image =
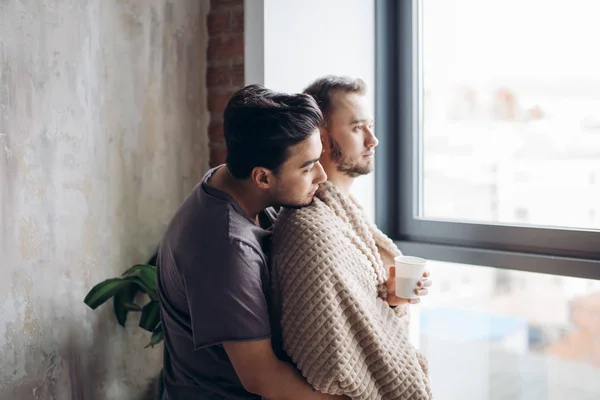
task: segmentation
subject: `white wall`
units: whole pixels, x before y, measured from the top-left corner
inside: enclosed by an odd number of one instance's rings
[[[359,77],[366,81],[369,89],[368,95],[372,106],[374,101],[374,0],[312,0],[292,1],[270,0],[245,0],[246,68],[246,84],[260,83],[272,89],[287,92],[300,92],[314,80],[324,75],[331,74]],[[374,178],[372,174],[358,180],[352,191],[373,219],[374,215]]]
[[[7,0],[0,3],[0,399],[80,400],[85,399],[135,399],[161,367],[161,348],[143,349],[150,335],[138,328],[134,318],[129,318],[127,331],[116,324],[110,303],[92,312],[82,301],[93,284],[121,274],[131,264],[148,261],[171,215],[208,166],[206,123],[205,59],[207,38],[205,23],[209,2],[194,0],[64,0],[42,1]]]

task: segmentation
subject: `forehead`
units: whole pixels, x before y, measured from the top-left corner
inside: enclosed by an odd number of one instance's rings
[[[330,117],[343,117],[357,119],[371,119],[371,113],[367,98],[364,94],[339,92],[332,95]]]

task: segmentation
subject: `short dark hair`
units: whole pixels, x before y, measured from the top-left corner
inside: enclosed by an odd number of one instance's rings
[[[265,167],[277,174],[280,166],[289,158],[289,148],[308,139],[323,122],[323,115],[315,101],[311,96],[304,94],[285,94],[268,89],[260,85],[253,84],[245,87],[234,94],[227,104],[224,113],[224,133],[227,149],[226,163],[231,174],[238,179],[247,179],[255,167]]]
[[[310,95],[315,99],[325,118],[327,118],[331,110],[333,96],[336,92],[366,94],[366,84],[361,78],[352,78],[343,76],[327,75],[316,80],[307,87],[303,92]]]

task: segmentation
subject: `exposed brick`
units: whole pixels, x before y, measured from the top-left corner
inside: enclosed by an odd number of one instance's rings
[[[208,128],[209,141],[212,142],[221,142],[224,140],[223,127],[223,123],[222,119],[216,119],[212,118]]]
[[[207,55],[207,67],[227,66],[228,66],[231,64],[232,60],[231,58],[229,59],[218,60],[212,59],[209,60]]]
[[[232,36],[228,42],[229,45],[230,57],[243,57],[244,55],[244,38],[243,34],[239,34],[239,35]]]
[[[232,33],[244,33],[244,12],[243,8],[236,9],[230,11],[229,16],[230,14],[229,31]]]
[[[244,64],[242,63],[243,64],[233,65],[230,69],[229,76],[231,85],[232,85],[239,88],[243,87],[244,83]]]
[[[243,57],[244,51],[244,39],[243,34],[222,38],[224,37],[210,37],[207,54],[207,60],[226,60],[235,57]]]
[[[226,66],[209,66],[207,69],[206,81],[207,87],[226,86],[230,84],[234,75],[232,67]]]
[[[225,8],[239,6],[243,6],[243,0],[211,0],[211,11],[216,10],[221,10]]]
[[[213,112],[209,113],[211,122],[212,121],[223,121],[223,113],[221,112]]]
[[[235,56],[230,58],[229,61],[230,65],[235,66],[240,65],[244,65],[244,56],[243,51],[239,56]]]
[[[225,163],[226,159],[227,151],[224,143],[218,142],[220,143],[210,143],[210,158],[209,162],[211,168],[219,165]]]
[[[244,85],[244,19],[243,0],[211,0],[211,8],[206,20],[209,36],[208,48],[206,54],[207,67],[206,71],[207,103],[210,115],[210,120],[208,131],[210,158],[209,163],[211,167],[224,163],[226,159],[226,149],[223,133],[223,111],[232,95]]]
[[[207,87],[213,88],[220,87],[232,87],[239,88],[243,86],[244,82],[244,65],[239,63],[239,60],[234,60],[236,64],[232,65],[223,64],[215,66],[208,66],[207,68],[206,81]]]
[[[222,113],[226,107],[227,103],[233,94],[234,94],[235,90],[229,90],[224,92],[208,89],[208,101],[207,103],[209,112],[213,112]]]
[[[207,15],[207,26],[209,35],[214,35],[228,32],[230,29],[230,25],[231,17],[229,12],[225,11],[226,12],[212,12]]]
[[[209,62],[217,59],[217,55],[220,51],[222,44],[223,40],[221,36],[218,36],[214,37],[209,37],[209,41],[207,51],[207,59]]]

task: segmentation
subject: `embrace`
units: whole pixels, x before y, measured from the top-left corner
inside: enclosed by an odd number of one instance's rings
[[[355,178],[373,172],[376,138],[363,80],[328,75],[313,82],[302,94],[283,94],[253,84],[242,89],[231,98],[224,112],[224,131],[227,147],[227,163],[209,171],[180,207],[170,223],[160,245],[157,263],[157,281],[164,338],[164,399],[416,399],[432,399],[426,360],[408,340],[408,305],[417,302],[431,284],[427,271],[414,289],[414,297],[406,299],[395,295],[394,257],[402,254],[393,242],[372,223],[350,193]]]

